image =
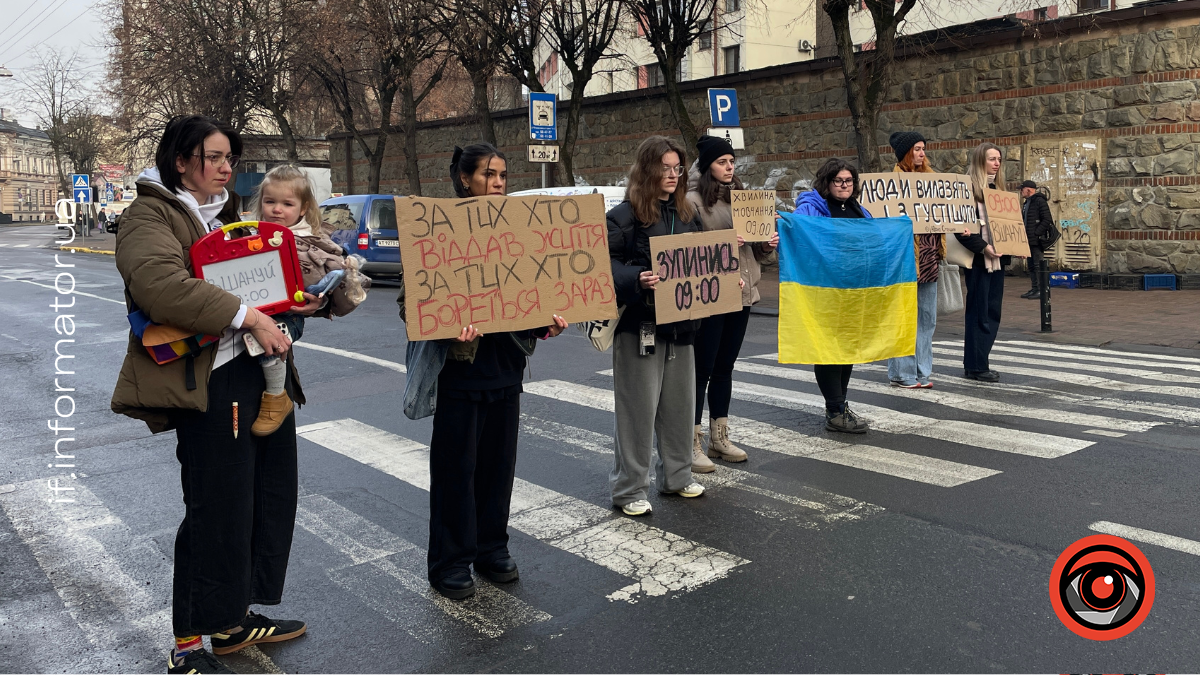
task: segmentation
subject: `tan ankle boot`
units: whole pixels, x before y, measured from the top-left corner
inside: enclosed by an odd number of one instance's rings
[[[273,434],[280,426],[293,409],[293,403],[286,391],[277,395],[273,395],[263,392],[258,416],[251,428],[252,435],[260,437]]]
[[[729,439],[728,418],[715,418],[710,422],[709,457],[716,457],[729,462],[739,462],[746,461],[748,457],[747,453],[736,446]]]
[[[703,444],[703,431],[701,425],[695,425],[693,439],[693,454],[692,471],[695,473],[707,473],[714,472],[716,468],[715,464],[705,455]]]

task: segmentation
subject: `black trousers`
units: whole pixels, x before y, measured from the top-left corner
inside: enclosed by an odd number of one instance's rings
[[[965,270],[966,278],[964,353],[964,367],[967,371],[980,372],[989,370],[989,356],[1000,325],[1003,298],[1004,278],[1003,269],[989,273],[986,269],[983,254],[975,254],[972,269]]]
[[[488,563],[508,556],[508,519],[515,472],[520,403],[519,393],[501,396],[490,402],[470,400],[439,387],[430,451],[430,538],[428,550],[428,579],[435,582],[459,571],[465,571],[473,562]]]
[[[1039,284],[1038,273],[1040,269],[1041,262],[1044,257],[1044,253],[1043,249],[1030,242],[1029,247],[1031,255],[1026,261],[1031,280],[1032,290],[1039,290]]]
[[[702,319],[700,328],[694,339],[696,378],[696,406],[695,425],[701,425],[706,389],[710,414],[712,419],[728,417],[732,389],[732,374],[747,328],[751,308],[747,306],[738,312],[710,316]]]
[[[841,413],[844,407],[853,368],[853,364],[837,365],[819,365],[814,365],[814,375],[819,388],[825,400],[827,413],[836,414]]]
[[[239,625],[251,604],[274,605],[281,601],[293,535],[298,493],[297,440],[294,414],[289,416],[274,434],[262,438],[251,435],[250,428],[257,416],[266,381],[256,360],[245,353],[210,373],[207,412],[174,410],[170,416],[176,426],[185,512],[175,543],[173,590],[173,632],[180,637],[221,632]],[[233,401],[238,403],[239,434],[233,438]]]

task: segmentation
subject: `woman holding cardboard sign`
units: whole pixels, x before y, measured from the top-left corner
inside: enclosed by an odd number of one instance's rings
[[[607,221],[610,254],[618,302],[623,308],[613,345],[613,362],[616,423],[614,468],[610,475],[611,501],[627,515],[642,516],[652,512],[648,497],[650,463],[655,437],[658,445],[656,471],[659,491],[692,498],[702,495],[703,487],[692,481],[691,435],[695,401],[694,335],[700,321],[689,320],[657,325],[655,315],[655,287],[660,282],[650,256],[651,237],[700,231],[701,226],[695,210],[687,198],[686,154],[679,144],[663,136],[651,136],[639,144],[629,176],[626,200],[608,212]]]
[[[1001,174],[1002,152],[997,145],[982,142],[970,155],[969,166],[977,209],[980,216],[980,234],[955,234],[960,243],[975,254],[972,267],[966,271],[964,358],[965,377],[984,382],[999,382],[999,374],[989,368],[989,355],[997,334],[1001,319],[1004,279],[1004,268],[1010,261],[1010,256],[1000,256],[992,245],[992,237],[988,226],[983,217],[983,187],[1004,190],[1004,180]]]
[[[696,384],[696,406],[693,435],[693,472],[707,473],[716,469],[709,456],[731,462],[746,461],[747,453],[730,442],[728,418],[732,389],[732,374],[747,328],[751,306],[759,301],[760,260],[765,259],[778,244],[778,234],[764,242],[746,242],[738,235],[742,309],[737,312],[704,317],[695,338]],[[694,184],[687,193],[687,199],[696,210],[704,231],[733,229],[733,219],[730,191],[745,189],[735,174],[735,159],[733,147],[725,139],[704,135],[697,143],[698,158],[688,176]],[[702,417],[706,392],[708,400],[710,419],[707,457],[704,448]]]
[[[538,339],[558,336],[568,323],[556,315],[554,325],[539,329],[485,335],[468,325],[454,341],[410,341],[407,352],[408,376],[405,393],[405,413],[413,419],[433,414],[433,430],[430,445],[430,536],[428,552],[428,578],[432,587],[446,598],[465,599],[477,591],[469,568],[493,582],[504,583],[518,580],[518,569],[508,550],[507,524],[515,471],[523,372]],[[507,158],[491,144],[481,143],[454,150],[450,171],[456,195],[460,198],[506,195]],[[397,299],[405,319],[405,291]],[[417,400],[434,401],[431,410]]]
[[[139,196],[124,213],[116,244],[116,264],[126,285],[126,300],[131,313],[139,310],[153,322],[197,334],[220,336],[220,340],[182,358],[159,365],[136,336],[132,336],[111,403],[113,411],[144,420],[153,432],[177,430],[185,514],[174,544],[173,625],[176,645],[170,657],[169,672],[231,672],[203,649],[200,635],[209,634],[217,655],[235,651],[259,642],[288,640],[305,632],[304,622],[270,619],[248,611],[251,603],[273,605],[281,601],[297,505],[297,453],[294,415],[289,415],[276,433],[260,438],[249,433],[266,386],[262,370],[247,352],[242,337],[248,330],[270,355],[290,356],[290,343],[270,317],[241,303],[238,297],[193,275],[188,249],[211,230],[239,220],[239,196],[225,190],[242,147],[238,133],[224,123],[197,115],[171,119],[156,151],[156,166],[143,172],[137,182]],[[293,366],[287,382],[294,401],[305,402]],[[309,316],[322,302],[307,294],[308,303],[294,311]]]
[[[893,386],[909,389],[932,388],[931,376],[933,359],[932,340],[936,328],[937,314],[937,297],[940,261],[945,258],[945,242],[943,234],[928,233],[914,235],[917,258],[917,306],[918,312],[916,348],[914,355],[888,359],[888,377]],[[934,172],[926,157],[924,136],[917,132],[896,132],[891,135],[889,141],[898,160],[894,172]]]

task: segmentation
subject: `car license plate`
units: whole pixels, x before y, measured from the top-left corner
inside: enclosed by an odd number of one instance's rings
[[[375,239],[375,245],[381,247],[397,247],[398,249],[399,244],[398,240],[388,239]]]

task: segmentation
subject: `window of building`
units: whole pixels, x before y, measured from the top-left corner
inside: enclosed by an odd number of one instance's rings
[[[1085,12],[1109,9],[1109,0],[1079,0],[1078,7],[1078,12]]]
[[[740,53],[740,46],[736,46],[727,47],[722,49],[724,65],[724,73],[729,74],[736,73],[741,71]]]
[[[736,12],[740,10],[740,0],[725,0],[725,12]]]
[[[702,24],[698,42],[698,50],[705,51],[712,49],[713,42],[712,25],[712,20],[707,20]]]
[[[663,77],[663,73],[659,65],[657,63],[653,64],[648,64],[645,68],[647,72],[647,87],[657,87],[665,85],[665,78]]]

